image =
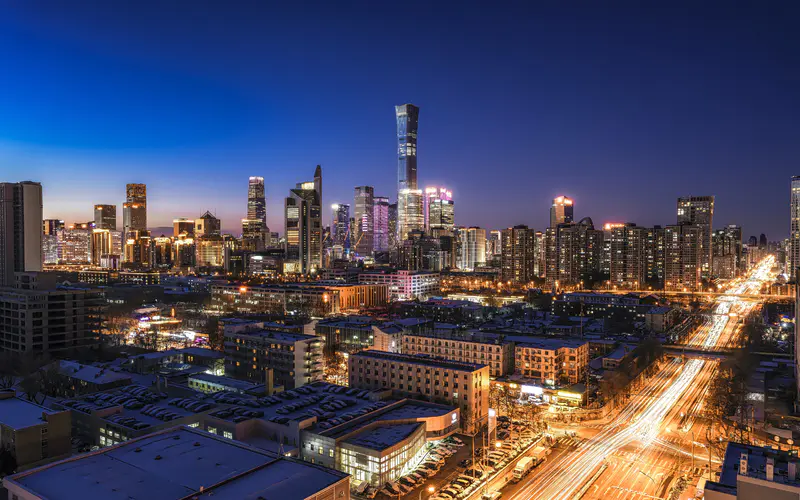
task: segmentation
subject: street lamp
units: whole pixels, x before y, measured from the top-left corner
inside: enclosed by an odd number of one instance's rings
[[[426,489],[429,494],[429,498],[432,496],[435,491],[435,490],[434,486],[430,485],[432,486],[428,486],[427,489]],[[422,498],[423,489],[421,489],[419,495],[419,500],[423,499]]]
[[[497,441],[495,444],[495,447],[499,449],[500,448],[502,447],[502,443],[501,441]]]

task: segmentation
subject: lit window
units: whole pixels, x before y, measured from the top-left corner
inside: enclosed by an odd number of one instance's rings
[[[228,431],[223,431],[223,436],[228,439],[233,439],[233,437],[232,432]]]
[[[207,430],[207,432],[214,434],[217,434],[217,429],[214,427],[208,427]]]

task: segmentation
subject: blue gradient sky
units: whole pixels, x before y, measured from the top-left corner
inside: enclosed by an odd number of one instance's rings
[[[408,2],[55,2],[0,3],[0,180],[41,180],[45,194],[45,215],[71,221],[92,219],[92,203],[123,203],[125,182],[148,184],[150,226],[164,226],[177,216],[199,216],[205,209],[215,210],[226,229],[235,230],[245,213],[247,176],[260,175],[266,179],[270,228],[283,232],[282,199],[295,182],[311,179],[315,164],[323,164],[325,204],[352,201],[354,185],[372,184],[380,195],[395,196],[396,177],[394,105],[410,101],[420,106],[419,184],[442,184],[454,190],[457,223],[495,228],[524,223],[542,230],[547,225],[549,200],[559,193],[576,198],[576,217],[655,224],[674,223],[675,198],[681,194],[717,195],[716,225],[740,223],[746,236],[765,231],[772,240],[785,236],[788,228],[788,179],[800,171],[800,41],[797,2],[752,2],[748,8],[702,2],[641,6],[654,2],[604,3],[606,7],[529,6],[523,1],[490,10],[487,3],[453,6]]]

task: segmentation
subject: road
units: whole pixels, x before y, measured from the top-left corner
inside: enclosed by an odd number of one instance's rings
[[[516,486],[508,497],[522,499],[537,498],[549,500],[581,498],[587,499],[622,498],[664,498],[674,478],[692,468],[685,450],[693,441],[691,433],[698,437],[703,429],[690,416],[700,409],[716,367],[716,362],[698,359],[683,361],[673,358],[619,411],[613,420],[595,432],[585,431],[580,434],[585,438],[572,453],[568,451],[547,462]],[[744,316],[755,305],[750,301],[740,300],[737,295],[754,295],[760,291],[762,283],[769,279],[774,257],[768,257],[742,279],[733,282],[724,290],[730,294],[716,297],[712,317],[702,325],[690,339],[690,344],[700,347],[734,346],[739,328],[734,315]]]

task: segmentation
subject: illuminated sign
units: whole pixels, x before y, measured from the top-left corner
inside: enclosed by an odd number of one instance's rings
[[[541,387],[529,385],[522,385],[520,391],[521,389],[521,393],[526,394],[532,394],[536,396],[540,396],[543,394],[543,390]]]
[[[561,397],[569,399],[575,399],[577,400],[582,399],[582,395],[580,394],[575,393],[566,391],[558,391],[557,393],[559,397]]]

